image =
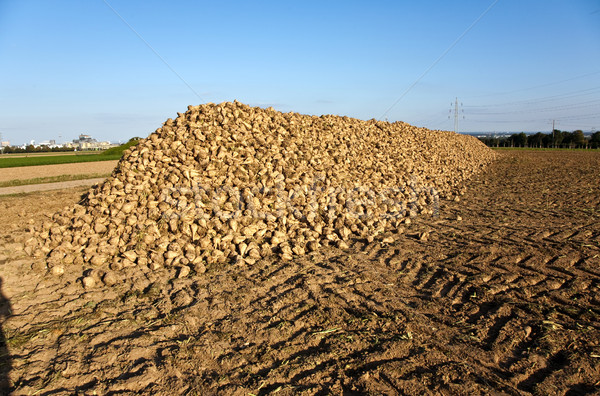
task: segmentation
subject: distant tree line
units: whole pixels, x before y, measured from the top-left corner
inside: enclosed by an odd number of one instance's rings
[[[6,154],[13,153],[28,153],[49,152],[67,152],[76,150],[74,147],[51,147],[44,145],[37,146],[31,145],[27,145],[25,148],[13,146],[2,147],[2,153]]]
[[[489,147],[518,147],[541,148],[600,148],[600,131],[597,131],[587,138],[582,131],[578,130],[571,132],[554,130],[554,133],[545,134],[540,132],[528,135],[523,132],[513,134],[508,137],[481,137],[480,140]]]

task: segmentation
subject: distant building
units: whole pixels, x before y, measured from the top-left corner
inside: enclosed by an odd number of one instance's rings
[[[104,150],[118,145],[112,144],[108,141],[99,142],[91,137],[92,135],[80,134],[78,139],[74,139],[71,143],[65,143],[64,145],[65,147],[74,148],[77,150]]]
[[[1,141],[0,143],[0,147],[8,147],[10,146],[10,142],[8,141]]]
[[[57,145],[55,140],[45,140],[47,141],[42,141],[36,144],[34,144],[35,147],[46,146],[52,148],[59,147],[59,145]]]

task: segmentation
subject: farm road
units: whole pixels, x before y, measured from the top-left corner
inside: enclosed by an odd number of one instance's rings
[[[106,179],[104,178],[93,178],[91,179],[75,180],[51,183],[34,184],[17,186],[5,187],[0,188],[0,195],[8,195],[41,191],[65,189],[82,186],[91,186]]]

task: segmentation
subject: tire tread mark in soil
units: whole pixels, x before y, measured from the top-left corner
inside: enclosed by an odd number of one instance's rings
[[[492,315],[496,312],[502,308],[502,305],[494,301],[489,302],[485,302],[477,306],[478,310],[469,316],[466,323],[474,324],[478,323],[482,318]]]
[[[482,342],[484,350],[491,351],[494,345],[497,341],[499,337],[501,332],[509,322],[513,319],[513,314],[507,315],[496,318],[491,326],[487,326],[489,327],[486,337]]]
[[[541,331],[538,326],[531,326],[532,329],[529,335],[525,337],[506,353],[504,358],[499,361],[500,367],[506,370],[510,377],[517,376],[518,372],[515,368],[520,365],[518,363],[529,359],[531,349],[532,351],[539,342]]]
[[[447,281],[441,282],[434,292],[432,293],[433,297],[440,298],[452,297],[456,293],[450,293],[454,290],[458,290],[462,287],[464,280],[464,276],[453,274]]]
[[[521,390],[529,392],[534,391],[535,387],[542,383],[550,376],[554,373],[563,369],[569,362],[565,351],[559,351],[553,355],[548,359],[546,367],[536,370],[526,378],[518,383],[517,387]]]
[[[574,267],[587,274],[595,278],[600,278],[600,273],[584,267],[589,259],[589,258],[585,257],[578,260],[578,261],[574,263]]]

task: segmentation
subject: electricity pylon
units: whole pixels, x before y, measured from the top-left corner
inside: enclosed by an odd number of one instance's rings
[[[464,114],[464,110],[460,109],[459,106],[458,98],[456,98],[454,104],[454,132],[458,134],[459,128],[459,122],[460,114],[462,113]],[[461,108],[463,105],[461,102],[460,104]],[[464,115],[461,117],[464,119]],[[449,111],[452,112],[452,109]],[[447,117],[450,118],[450,117],[451,116]],[[452,102],[451,105],[452,107]]]

